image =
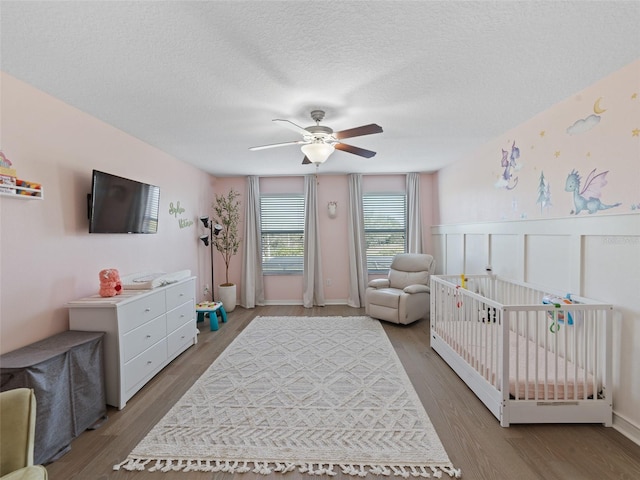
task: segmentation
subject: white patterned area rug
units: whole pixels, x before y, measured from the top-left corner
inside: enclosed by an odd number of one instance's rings
[[[461,477],[461,472],[453,467],[413,387],[379,321],[366,317],[257,317],[235,339],[166,415],[115,469],[159,471],[222,471],[232,473],[252,472],[266,474],[297,470],[302,473],[320,475],[350,474],[362,477],[371,474],[407,477]]]

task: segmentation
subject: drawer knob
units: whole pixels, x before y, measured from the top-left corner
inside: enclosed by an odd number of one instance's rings
[[[147,365],[153,364],[152,363],[152,362],[150,359],[148,362],[147,360]]]
[[[147,333],[146,338],[151,338],[151,336],[152,335],[148,334]]]
[[[152,310],[150,308],[146,308],[145,311],[145,312],[149,312]]]

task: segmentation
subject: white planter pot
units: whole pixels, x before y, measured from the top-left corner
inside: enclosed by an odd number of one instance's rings
[[[225,311],[230,312],[234,310],[236,306],[236,286],[237,285],[233,284],[228,286],[218,285],[218,300],[222,302]]]

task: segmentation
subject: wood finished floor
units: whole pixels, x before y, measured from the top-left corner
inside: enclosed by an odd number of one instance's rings
[[[383,322],[384,328],[404,366],[454,466],[462,469],[464,480],[499,480],[506,479],[529,480],[640,480],[640,447],[613,429],[597,425],[521,425],[503,428],[484,406],[438,355],[429,346],[428,321],[420,321],[408,326],[399,326]],[[255,316],[287,315],[308,316],[343,316],[364,315],[363,309],[355,309],[345,306],[331,306],[306,309],[300,306],[268,306],[249,310],[238,308],[229,314],[229,321],[216,332],[209,331],[208,322],[199,325],[199,342],[176,359],[130,400],[122,411],[109,407],[107,421],[98,429],[85,432],[72,443],[71,451],[55,462],[47,465],[50,480],[271,480],[283,478],[281,474],[262,475],[252,473],[234,474],[203,472],[173,473],[113,471],[112,466],[121,461]],[[284,476],[284,480],[319,478],[291,471]],[[335,480],[354,480],[351,476],[338,473]]]

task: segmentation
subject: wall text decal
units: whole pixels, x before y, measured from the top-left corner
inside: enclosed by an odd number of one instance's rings
[[[195,223],[191,220],[186,218],[178,218],[178,216],[185,213],[185,209],[180,206],[180,201],[177,201],[175,207],[173,202],[170,202],[169,207],[169,214],[173,216],[178,219],[178,223],[180,228],[185,228],[190,227]]]

